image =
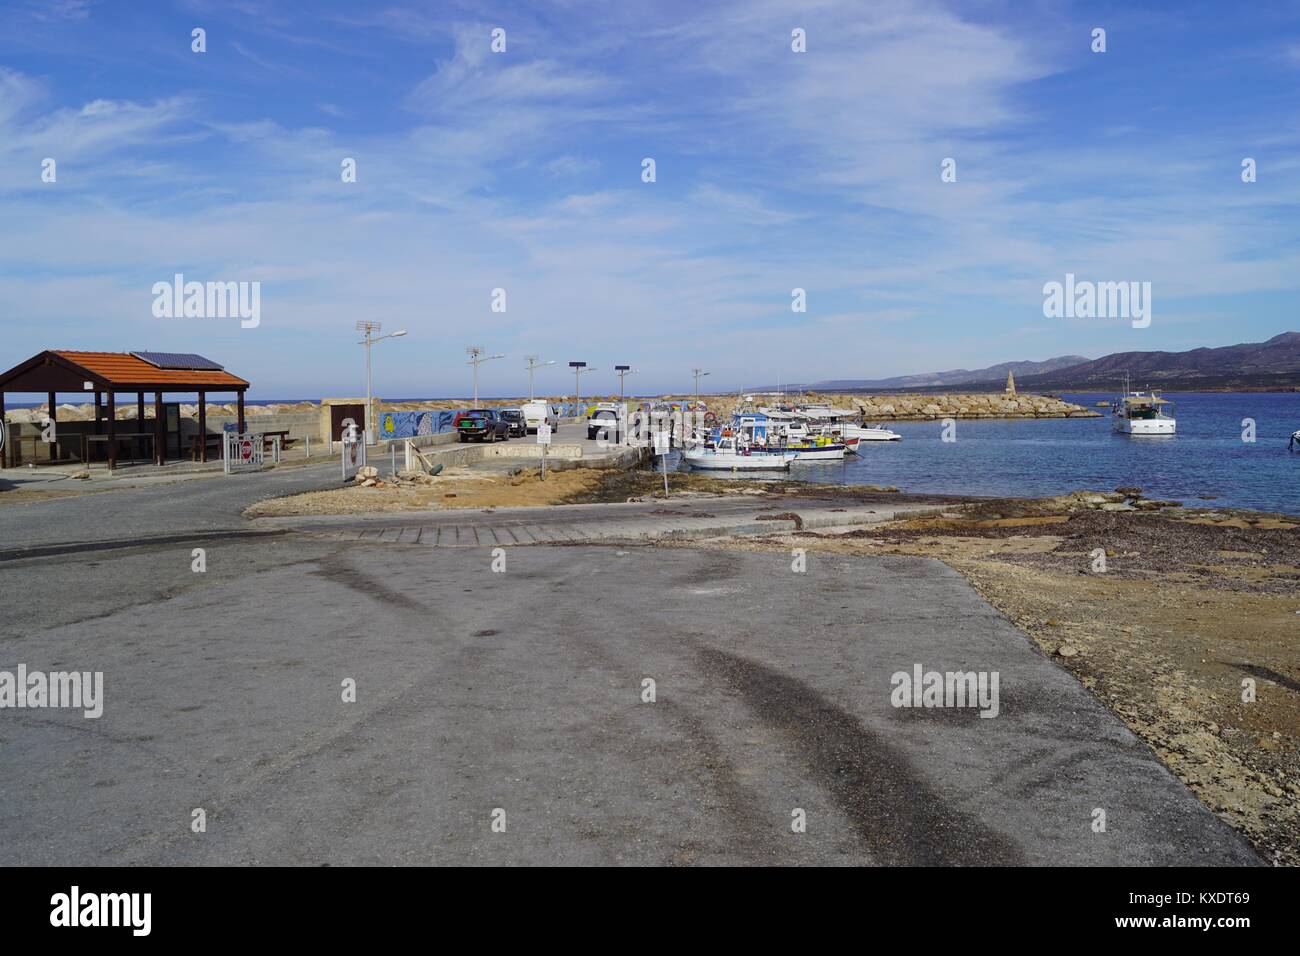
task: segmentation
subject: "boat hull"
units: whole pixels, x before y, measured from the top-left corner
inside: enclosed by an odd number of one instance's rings
[[[854,438],[860,441],[899,441],[902,436],[883,427],[877,428],[854,425],[841,425],[840,430],[841,435],[846,438]]]
[[[794,449],[795,453],[794,461],[797,463],[819,461],[830,461],[843,460],[847,448],[843,443],[805,449]]]
[[[706,470],[747,471],[763,471],[788,470],[795,457],[795,453],[741,455],[724,453],[720,454],[708,450],[692,449],[683,453],[683,459],[693,468]]]
[[[1113,424],[1115,432],[1135,436],[1173,436],[1176,432],[1176,420],[1171,418],[1153,419],[1136,419],[1116,418]]]

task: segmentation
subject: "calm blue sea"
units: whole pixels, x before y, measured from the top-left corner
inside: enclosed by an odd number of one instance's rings
[[[941,422],[885,423],[904,438],[899,442],[862,444],[862,454],[840,463],[794,465],[791,476],[827,483],[894,485],[908,492],[1011,496],[1040,496],[1082,489],[1110,490],[1118,486],[1139,486],[1147,496],[1184,502],[1300,514],[1300,452],[1288,452],[1289,435],[1300,428],[1300,393],[1163,393],[1174,405],[1178,434],[1165,438],[1132,438],[1113,434],[1108,409],[1097,419],[957,420],[955,442],[941,442]],[[1091,408],[1097,400],[1114,400],[1114,394],[1072,393],[1061,398]],[[1248,417],[1256,422],[1256,442],[1244,442],[1242,421]]]

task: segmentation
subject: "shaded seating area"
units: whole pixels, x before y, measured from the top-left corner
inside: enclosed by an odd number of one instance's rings
[[[178,458],[186,454],[181,446],[177,404],[164,405],[164,394],[198,394],[198,436],[207,436],[206,407],[209,392],[236,393],[238,430],[245,430],[244,397],[250,383],[210,360],[194,353],[110,352],[47,350],[0,374],[0,423],[4,417],[6,394],[36,393],[46,396],[49,419],[54,420],[54,440],[49,442],[50,461],[58,458],[58,394],[76,393],[84,399],[93,393],[94,405],[93,429],[82,436],[82,460],[105,460],[111,470],[122,460],[147,460],[162,466],[167,460],[170,436],[176,436],[175,453]],[[195,440],[194,456],[199,462],[220,457],[220,435],[214,435],[215,442]],[[136,411],[135,419],[118,420],[118,398],[123,394],[135,397]],[[12,441],[6,440],[0,452],[0,466],[9,468],[16,460]],[[152,395],[154,414],[151,422],[146,417],[146,395]]]

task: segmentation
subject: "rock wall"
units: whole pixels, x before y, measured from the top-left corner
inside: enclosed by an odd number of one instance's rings
[[[969,394],[843,396],[836,403],[836,407],[861,408],[867,420],[930,420],[948,418],[1036,418],[1099,417],[1097,413],[1084,407],[1052,398],[1028,394],[1006,395],[1002,393],[967,393]]]

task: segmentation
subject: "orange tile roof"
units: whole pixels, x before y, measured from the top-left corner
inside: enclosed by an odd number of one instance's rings
[[[249,382],[223,370],[198,370],[162,369],[128,353],[55,350],[55,354],[116,385],[169,386],[210,387],[247,387]]]

